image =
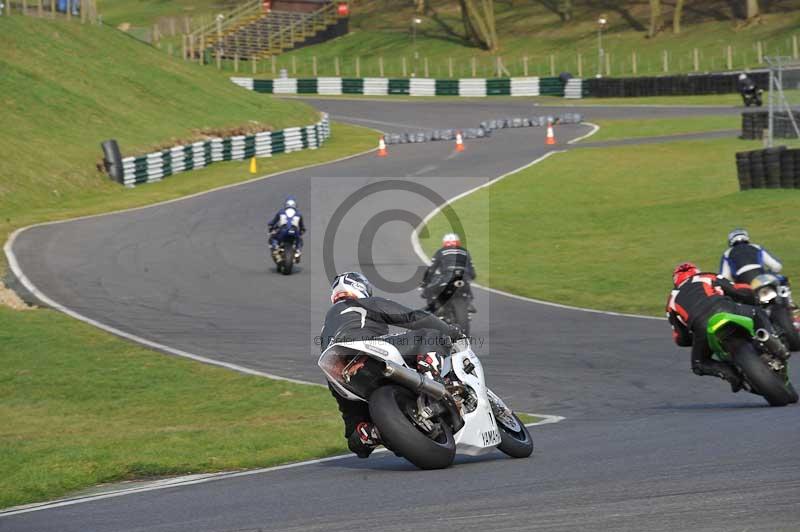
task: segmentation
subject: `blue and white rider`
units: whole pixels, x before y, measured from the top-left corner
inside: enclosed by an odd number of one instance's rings
[[[302,235],[306,232],[302,214],[297,208],[297,203],[295,197],[290,195],[286,199],[283,206],[274,216],[268,225],[268,229],[270,237],[270,246],[274,254],[279,248],[279,243],[282,236],[291,231],[295,231],[296,236],[295,259],[296,263],[300,261],[303,245]]]
[[[728,234],[729,248],[723,253],[720,263],[719,275],[735,283],[749,284],[757,276],[764,273],[772,273],[778,275],[784,285],[788,284],[785,277],[779,275],[783,267],[781,262],[762,247],[750,242],[749,233],[743,229],[735,229]]]

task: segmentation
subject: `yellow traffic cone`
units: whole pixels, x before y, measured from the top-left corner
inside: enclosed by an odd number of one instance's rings
[[[256,156],[252,157],[250,163],[249,170],[251,174],[256,174],[257,172],[257,167]]]

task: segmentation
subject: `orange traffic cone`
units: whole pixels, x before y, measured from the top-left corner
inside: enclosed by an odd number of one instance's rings
[[[459,130],[456,134],[456,151],[459,152],[463,152],[465,149],[462,133]]]
[[[552,121],[548,121],[547,131],[546,138],[546,145],[554,145],[556,144],[556,140],[552,123]]]
[[[378,155],[380,157],[385,157],[389,154],[388,153],[384,137],[383,136],[379,138]]]

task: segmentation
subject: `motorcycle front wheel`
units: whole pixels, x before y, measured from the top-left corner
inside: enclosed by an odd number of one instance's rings
[[[442,469],[450,466],[454,460],[456,447],[451,428],[446,422],[438,422],[439,433],[434,439],[422,431],[413,420],[417,407],[417,397],[405,388],[395,385],[387,385],[379,388],[372,393],[369,399],[369,408],[371,419],[378,429],[383,444],[389,449],[421,469]]]
[[[533,453],[534,445],[531,436],[527,428],[515,413],[506,406],[498,396],[489,390],[488,392],[489,400],[501,437],[501,443],[497,446],[500,451],[514,458],[527,458]]]

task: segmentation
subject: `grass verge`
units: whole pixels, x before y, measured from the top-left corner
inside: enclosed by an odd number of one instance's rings
[[[53,498],[94,484],[139,478],[260,467],[346,452],[337,409],[327,389],[243,375],[154,352],[121,340],[54,311],[16,312],[0,306],[0,418],[4,420],[0,427],[0,508]]]
[[[723,115],[719,116],[711,115],[707,116],[671,118],[655,120],[650,119],[600,120],[594,122],[601,128],[584,142],[589,142],[615,140],[633,138],[663,136],[736,129],[741,126],[741,118],[735,115],[727,116]]]
[[[517,294],[582,307],[661,316],[670,284],[671,270],[678,261],[695,260],[705,270],[716,270],[728,230],[739,225],[748,228],[756,241],[762,243],[782,259],[789,277],[800,268],[800,236],[793,213],[800,200],[800,190],[770,190],[738,191],[734,158],[735,151],[759,148],[762,143],[728,139],[605,148],[589,148],[557,154],[486,189],[482,189],[456,202],[452,207],[463,223],[482,283]],[[441,214],[430,220],[428,237],[421,242],[428,253],[436,248],[439,236],[451,229]],[[513,235],[515,246],[506,246],[508,236]]]

